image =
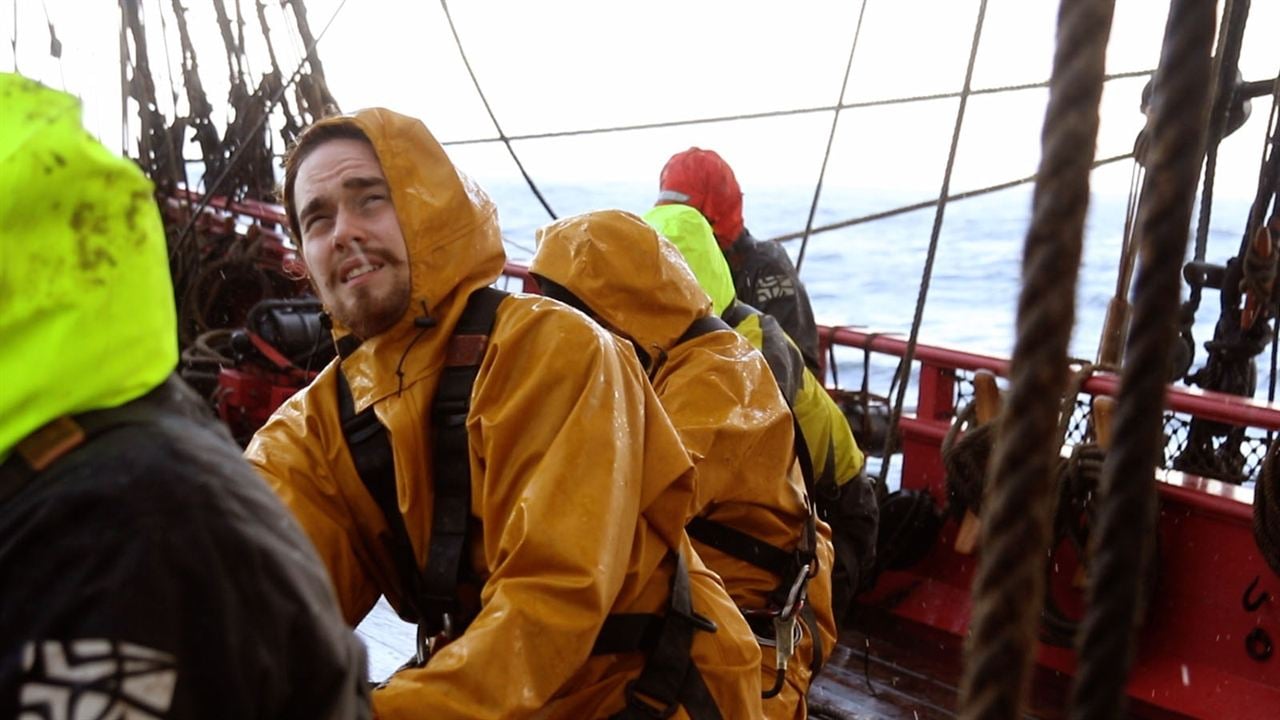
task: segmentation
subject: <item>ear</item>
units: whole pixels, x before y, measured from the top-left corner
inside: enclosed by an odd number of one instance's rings
[[[309,272],[305,262],[301,255],[296,253],[290,253],[284,258],[281,264],[281,270],[284,275],[291,280],[300,281],[309,279]]]

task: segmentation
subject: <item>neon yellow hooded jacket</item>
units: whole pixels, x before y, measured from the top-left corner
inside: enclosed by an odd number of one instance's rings
[[[637,345],[654,360],[650,371],[654,389],[697,468],[696,492],[685,519],[703,516],[789,552],[797,546],[808,511],[804,483],[795,463],[792,417],[762,356],[744,338],[726,328],[678,342],[694,321],[711,315],[711,303],[675,248],[635,215],[613,210],[593,212],[557,221],[540,229],[531,272],[566,288],[607,326]],[[712,569],[720,575],[736,603],[745,610],[765,609],[768,596],[783,580],[772,573],[694,540],[694,547]],[[804,718],[813,646],[807,636],[788,668],[786,691],[763,704],[766,718]],[[833,561],[829,528],[819,520],[819,573],[808,586],[829,653],[837,632],[831,610],[830,575]],[[765,683],[773,685],[773,649],[766,649],[762,657]]]
[[[25,437],[59,416],[116,407],[155,389],[175,369],[178,356],[175,313],[165,237],[151,184],[135,164],[110,152],[82,128],[79,100],[15,74],[0,73],[0,335],[5,345],[0,364],[0,461]]]
[[[639,674],[642,654],[589,656],[607,614],[665,612],[676,549],[689,559],[694,609],[719,625],[718,633],[695,633],[693,658],[725,717],[759,718],[758,650],[722,585],[694,555],[679,518],[694,490],[688,461],[630,349],[568,308],[545,298],[515,295],[501,303],[473,390],[467,425],[471,465],[472,566],[482,580],[479,614],[461,636],[436,653],[423,669],[402,670],[373,694],[379,718],[595,718],[621,709],[625,684]],[[495,208],[482,191],[456,170],[422,122],[380,108],[322,122],[353,124],[370,139],[383,168],[407,246],[413,300],[398,324],[365,342],[341,363],[359,412],[372,405],[392,444],[399,504],[419,565],[427,559],[433,510],[430,403],[438,384],[448,340],[470,293],[497,279],[505,261]],[[383,592],[397,609],[406,601],[384,538],[388,532],[383,516],[357,476],[339,424],[334,363],[305,390],[292,397],[254,438],[245,454],[300,519],[329,568],[346,620],[355,625]],[[439,324],[423,332],[412,323],[423,303]],[[403,357],[403,390],[395,372]]]
[[[829,473],[831,481],[838,485],[844,485],[861,471],[865,459],[843,413],[818,380],[807,368],[790,338],[785,339],[789,346],[781,352],[768,352],[764,322],[773,323],[760,312],[749,312],[734,327],[774,364],[782,364],[797,371],[798,379],[786,370],[774,374],[792,406],[809,450],[815,472],[821,477]],[[719,250],[711,227],[697,210],[689,206],[672,204],[655,207],[645,214],[645,219],[678,249],[703,287],[711,296],[716,307],[729,308],[735,303],[734,288],[730,271]],[[781,354],[794,356],[793,360],[770,357]]]

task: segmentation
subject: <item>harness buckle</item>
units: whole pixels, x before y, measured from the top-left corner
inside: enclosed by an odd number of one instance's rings
[[[423,667],[430,658],[455,638],[452,613],[443,613],[441,619],[441,632],[429,636],[425,624],[420,622],[417,626],[417,632],[415,656],[416,667]]]

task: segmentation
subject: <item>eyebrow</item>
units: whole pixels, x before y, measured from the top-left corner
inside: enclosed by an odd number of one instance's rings
[[[343,185],[343,189],[361,189],[380,186],[387,186],[387,182],[384,178],[375,176],[358,176],[344,180]]]
[[[345,179],[342,185],[343,189],[365,189],[375,187],[388,187],[385,178],[374,176],[358,176]],[[327,200],[321,196],[311,198],[298,214],[300,224],[304,222],[306,218],[327,204]]]

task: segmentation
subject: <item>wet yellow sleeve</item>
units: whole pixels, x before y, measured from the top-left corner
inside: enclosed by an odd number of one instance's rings
[[[532,332],[526,323],[500,322],[489,342],[498,349],[489,353],[477,379],[469,420],[474,509],[481,515],[484,559],[491,573],[482,591],[482,610],[463,635],[442,649],[424,669],[400,671],[373,696],[379,718],[510,718],[531,716],[566,686],[585,661],[626,577],[641,507],[646,441],[644,378],[635,359],[623,354],[607,333],[563,312],[543,322],[543,331]]]
[[[847,420],[841,410],[812,373],[806,370],[804,374],[804,384],[794,404],[795,415],[813,460],[815,474],[820,478],[829,462],[834,470],[833,482],[842,486],[859,473],[864,463],[864,457],[854,438]]]
[[[345,622],[354,627],[372,608],[380,594],[361,560],[357,556],[356,521],[331,472],[331,466],[340,461],[352,465],[339,430],[324,426],[337,423],[336,397],[332,372],[327,371],[309,387],[286,402],[254,437],[245,451],[245,457],[283,501],[302,526],[325,564],[337,595]],[[322,400],[333,397],[332,406]]]

